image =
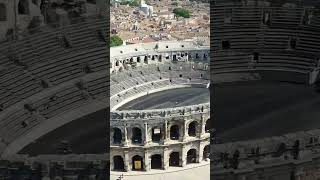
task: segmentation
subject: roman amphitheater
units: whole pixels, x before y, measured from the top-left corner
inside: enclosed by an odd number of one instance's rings
[[[111,119],[110,147],[111,173],[116,179],[118,175],[136,175],[141,179],[140,175],[152,174],[156,178],[156,173],[164,174],[170,170],[179,171],[198,165],[208,165],[209,145],[209,129],[210,111],[208,89],[210,85],[209,60],[209,46],[202,45],[193,41],[183,41],[163,42],[129,45],[111,48],[111,84],[110,97]],[[169,96],[176,90],[181,89],[180,94],[190,88],[197,96],[183,96],[180,104],[170,104],[169,101],[179,101],[177,95]],[[204,98],[198,96],[205,91]],[[126,104],[135,101],[132,105],[125,106]],[[189,97],[193,101],[186,102]],[[158,95],[161,91],[166,93]],[[149,100],[144,98],[150,96]],[[205,173],[209,175],[208,169]]]
[[[107,119],[109,98],[108,93],[108,67],[106,61],[109,57],[107,45],[107,36],[108,32],[105,6],[99,6],[99,1],[80,1],[76,3],[57,1],[46,1],[22,0],[12,1],[0,0],[0,46],[0,71],[1,75],[0,82],[1,89],[0,96],[0,179],[100,179],[108,179],[108,158],[107,154],[108,146],[106,139]],[[82,14],[75,13],[77,8],[81,9]],[[34,28],[34,22],[39,22],[38,26]],[[58,20],[52,24],[50,20]],[[44,5],[48,9],[43,9]]]
[[[211,40],[213,55],[211,67],[212,78],[215,83],[214,105],[216,122],[214,120],[215,133],[213,137],[211,148],[211,178],[218,180],[249,180],[266,179],[271,180],[314,180],[319,179],[319,162],[320,158],[319,147],[320,128],[319,119],[319,95],[318,91],[319,71],[320,24],[319,1],[258,1],[254,0],[240,1],[224,1],[216,0],[212,5],[211,14],[212,18],[211,31],[214,35]]]

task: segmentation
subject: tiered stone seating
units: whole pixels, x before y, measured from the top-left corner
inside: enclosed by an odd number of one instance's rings
[[[98,33],[106,31],[105,19],[98,18],[94,18],[80,24],[76,24],[60,28],[54,30],[46,29],[32,35],[26,36],[19,40],[6,43],[4,48],[0,48],[0,138],[0,153],[3,152],[4,148],[16,139],[31,131],[36,126],[45,121],[77,108],[98,97],[107,98],[107,79],[106,75],[108,54],[106,52],[106,42],[102,40]],[[60,40],[63,35],[71,46],[66,48],[64,42]],[[77,82],[83,81],[85,87],[79,87]]]
[[[15,111],[11,112],[4,117],[0,122],[0,135],[3,140],[5,143],[9,143],[13,141],[18,137],[29,131],[38,124],[40,123],[38,119],[25,109],[16,109]]]
[[[301,73],[307,75],[312,71],[317,68],[319,59],[317,51],[320,45],[319,39],[320,35],[317,24],[318,15],[308,16],[306,12],[312,12],[314,9],[302,8],[290,8],[282,7],[276,8],[272,7],[238,6],[226,5],[228,6],[218,6],[213,9],[214,18],[212,22],[215,26],[212,31],[213,35],[213,59],[211,68],[213,73],[224,73],[240,71],[277,71]],[[269,13],[269,20],[267,23],[263,21]],[[308,17],[311,23],[305,22]]]
[[[31,103],[31,106],[35,109],[39,111],[42,115],[48,119],[53,117],[59,114],[74,108],[76,108],[84,104],[87,100],[86,96],[78,89],[74,86],[68,86],[70,87],[65,87],[60,91],[39,101],[38,101]]]
[[[110,97],[111,95],[110,103],[110,107],[113,107],[123,101],[138,94],[145,93],[149,92],[149,91],[172,86],[186,84],[194,83],[199,84],[204,84],[209,82],[210,76],[208,70],[205,69],[203,64],[196,65],[200,63],[190,63],[184,62],[182,63],[164,63],[147,65],[124,71],[111,74],[111,80]]]

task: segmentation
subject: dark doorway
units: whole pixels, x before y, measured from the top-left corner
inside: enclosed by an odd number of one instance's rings
[[[141,129],[140,129],[136,127],[132,129],[132,143],[134,144],[138,144],[142,143],[142,134]]]
[[[205,124],[205,132],[209,133],[210,129],[210,119],[208,119]]]
[[[124,171],[125,170],[124,167],[124,162],[122,157],[120,156],[114,156],[113,160],[114,162],[114,170],[117,171]]]
[[[173,55],[173,61],[177,61],[177,59],[176,55]]]
[[[113,140],[114,144],[121,144],[122,140],[122,133],[120,129],[118,128],[114,128],[113,131],[114,131],[113,136]]]
[[[179,152],[173,152],[170,154],[169,161],[169,166],[173,166],[176,167],[180,166],[180,163]]]
[[[7,21],[7,12],[6,7],[4,3],[0,3],[0,21]]]
[[[187,153],[187,164],[194,163],[198,162],[197,161],[197,156],[196,149],[190,149]]]
[[[162,169],[162,159],[160,154],[155,154],[157,155],[152,155],[151,158],[151,169]]]
[[[188,129],[188,135],[192,137],[195,137],[196,136],[197,128],[198,123],[195,121],[194,121],[190,123]]]
[[[205,146],[205,147],[203,151],[203,158],[204,160],[210,158],[210,145],[209,145]]]
[[[18,4],[18,14],[25,15],[29,14],[29,7],[28,0],[20,0]]]
[[[179,138],[179,126],[177,125],[173,125],[172,127],[171,125],[170,132],[170,139],[173,140],[178,140]]]

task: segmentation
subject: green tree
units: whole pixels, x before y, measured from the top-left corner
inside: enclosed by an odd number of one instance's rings
[[[178,17],[190,18],[190,13],[187,9],[181,8],[175,8],[173,11],[174,14]]]
[[[130,2],[129,5],[131,6],[138,7],[140,4],[140,0],[134,0]]]
[[[123,40],[118,36],[114,35],[116,36],[112,36],[110,40],[110,47],[119,46],[123,44]]]

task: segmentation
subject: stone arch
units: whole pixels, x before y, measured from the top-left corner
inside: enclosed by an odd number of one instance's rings
[[[197,129],[198,123],[199,122],[193,121],[188,125],[188,135],[192,137],[195,137],[197,133]]]
[[[113,143],[116,144],[121,144],[122,140],[122,133],[121,129],[115,127],[114,129],[113,127]]]
[[[152,155],[151,158],[151,169],[162,169],[162,156],[159,154],[154,154],[156,155]]]
[[[180,136],[180,132],[179,127],[178,125],[172,125],[170,128],[170,139],[173,140],[178,140]]]
[[[205,160],[209,158],[210,158],[210,145],[206,145],[203,150],[203,159]]]
[[[162,135],[162,131],[160,127],[156,126],[157,127],[153,127],[152,130],[151,134],[152,142],[156,142],[156,143],[160,142]]]
[[[7,12],[6,5],[4,3],[0,3],[0,21],[7,21]]]
[[[30,13],[29,10],[30,12],[29,8],[29,4],[28,0],[19,0],[18,7],[18,14],[22,15],[26,15]]]
[[[113,170],[116,171],[125,171],[124,165],[124,161],[122,157],[120,156],[114,156],[113,159],[113,166],[114,164]]]
[[[148,64],[148,56],[145,56],[144,59],[144,63],[147,64]]]
[[[144,169],[143,162],[143,158],[141,156],[137,155],[136,155],[132,157],[132,170],[137,171],[139,171],[140,169],[140,171]]]
[[[172,152],[169,157],[169,166],[173,166],[177,167],[180,166],[180,156],[179,152]]]
[[[187,164],[196,163],[197,161],[197,150],[195,149],[190,149],[187,153]]]
[[[136,127],[135,127],[133,128],[132,129],[132,143],[135,144],[141,144],[142,142],[142,130],[140,128]]]
[[[210,118],[208,118],[205,123],[205,132],[209,132],[210,130]]]

